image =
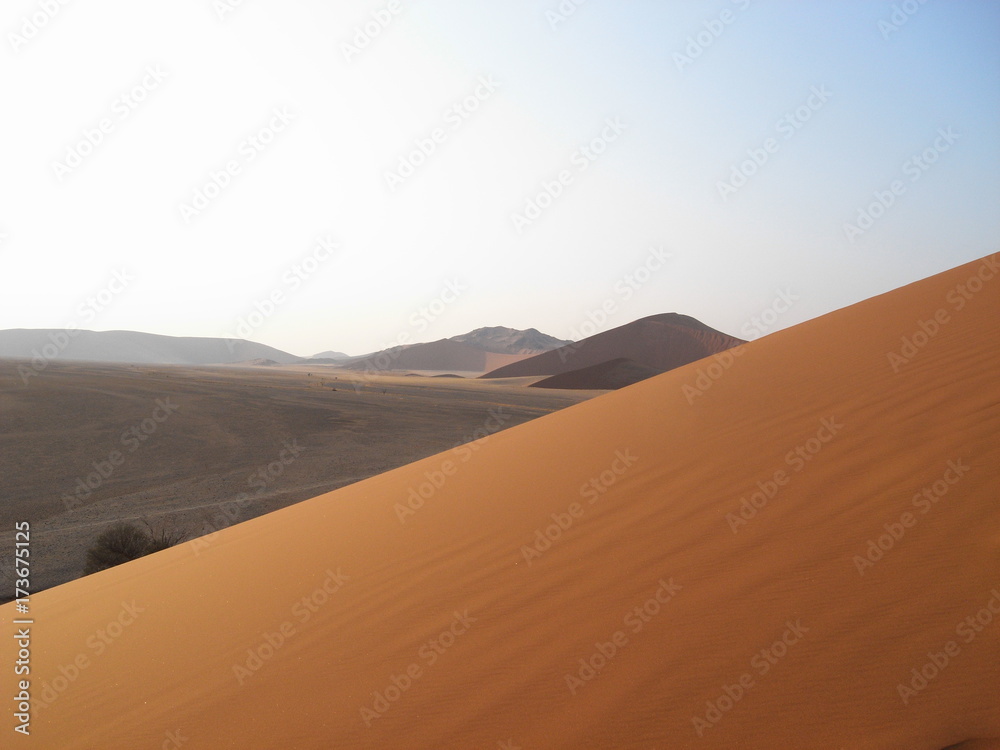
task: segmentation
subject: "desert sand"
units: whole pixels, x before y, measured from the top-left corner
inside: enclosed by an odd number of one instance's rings
[[[962,748],[995,748],[1000,734],[1000,515],[997,493],[1000,458],[1000,256],[992,256],[499,433],[464,460],[448,451],[109,571],[31,597],[32,735],[19,746],[68,749],[203,748],[787,748],[935,750],[980,738]],[[14,662],[13,638],[0,639],[4,664]],[[9,668],[1,683],[9,699],[15,692]],[[15,607],[0,607],[8,631]]]
[[[505,382],[359,374],[314,365],[276,368],[155,366],[52,362],[24,385],[15,362],[0,360],[0,474],[4,480],[0,510],[0,549],[12,549],[15,521],[32,521],[35,562],[32,581],[37,591],[80,577],[87,549],[105,526],[118,519],[183,530],[198,537],[524,422],[594,395],[590,393],[537,392]],[[13,598],[13,581],[8,567],[0,566],[0,602]]]

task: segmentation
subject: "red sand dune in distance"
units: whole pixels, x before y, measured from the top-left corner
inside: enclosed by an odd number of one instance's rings
[[[118,750],[159,747],[178,732],[185,750],[232,748],[637,748],[936,750],[977,738],[964,748],[993,748],[1000,733],[1000,481],[1000,256],[990,257],[754,341],[724,374],[695,391],[697,366],[684,367],[432,457],[125,565],[32,596],[32,734],[23,747]],[[14,639],[0,639],[3,664],[16,661]],[[13,670],[4,668],[2,683],[12,713]],[[6,627],[16,615],[11,603],[0,608]]]
[[[647,317],[589,337],[578,342],[490,371],[482,377],[489,378],[529,376],[551,376],[603,363],[613,359],[624,358],[661,372],[672,369],[725,350],[744,342],[736,338],[715,330],[688,316],[670,313]]]

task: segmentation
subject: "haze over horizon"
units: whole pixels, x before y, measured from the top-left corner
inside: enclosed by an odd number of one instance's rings
[[[138,6],[119,0],[62,5],[50,16],[35,1],[15,0],[0,11],[5,66],[0,94],[19,115],[5,120],[0,156],[8,178],[0,187],[0,257],[4,265],[0,327],[129,330],[177,336],[242,337],[303,356],[334,349],[361,355],[409,339],[426,342],[497,324],[571,339],[672,310],[743,338],[754,317],[771,310],[770,333],[995,252],[1000,228],[1000,6],[992,3],[849,2],[657,4],[511,0],[503,5],[445,0],[363,2],[337,8],[312,0],[187,1],[166,6]],[[86,308],[101,292],[108,303]]]

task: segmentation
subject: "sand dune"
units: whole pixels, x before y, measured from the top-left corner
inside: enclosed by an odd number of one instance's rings
[[[935,750],[979,738],[964,748],[996,747],[1000,729],[1000,511],[996,496],[1000,461],[1000,256],[992,256],[721,354],[497,434],[463,454],[438,455],[107,572],[32,597],[32,692],[36,702],[29,747],[126,749],[162,747],[207,748],[787,748]],[[4,663],[14,662],[13,638],[0,639]],[[13,697],[12,670],[4,669],[3,688]],[[8,629],[14,606],[0,608]]]
[[[657,372],[664,372],[736,346],[744,341],[715,330],[691,317],[674,313],[666,313],[647,317],[521,361],[495,369],[482,376],[488,378],[527,376],[552,376],[604,363],[616,359],[624,358]]]

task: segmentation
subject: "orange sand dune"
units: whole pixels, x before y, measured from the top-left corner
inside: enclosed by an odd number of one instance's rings
[[[665,313],[646,317],[539,354],[497,368],[486,373],[483,378],[519,377],[532,375],[554,376],[624,358],[658,372],[665,372],[746,342],[714,329],[689,316],[673,313]],[[593,388],[585,385],[576,387]]]
[[[710,748],[934,750],[973,739],[967,748],[994,748],[1000,733],[1000,346],[1000,256],[993,256],[571,408],[190,543],[32,597],[32,737],[4,741],[4,747],[118,749],[155,748]],[[2,677],[12,730],[12,668]],[[15,659],[13,638],[0,638],[4,665]],[[1,607],[5,632],[15,612]]]

